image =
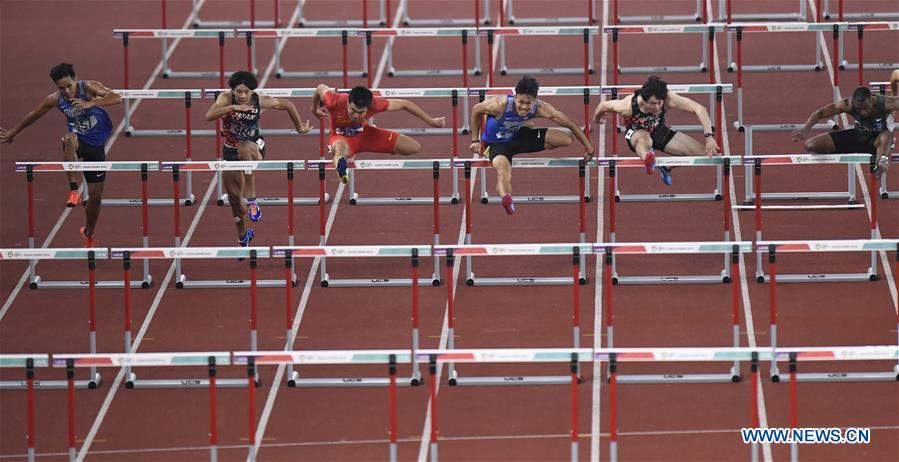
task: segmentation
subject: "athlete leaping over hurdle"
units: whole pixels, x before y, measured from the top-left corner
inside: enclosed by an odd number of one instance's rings
[[[388,130],[369,125],[366,121],[379,112],[404,110],[419,118],[432,127],[441,128],[445,126],[445,117],[433,118],[412,101],[396,99],[387,99],[373,95],[370,89],[360,86],[355,87],[347,94],[338,93],[323,83],[316,88],[311,107],[313,113],[319,118],[330,114],[330,125],[329,146],[337,173],[343,183],[348,181],[347,171],[348,161],[361,152],[383,153],[407,156],[418,153],[421,147],[417,141],[407,136]]]
[[[244,161],[263,160],[265,153],[265,142],[259,134],[259,121],[262,111],[266,109],[274,109],[287,111],[298,133],[307,133],[311,128],[310,121],[302,122],[293,103],[288,100],[258,94],[254,91],[258,86],[257,78],[252,72],[238,71],[231,75],[228,83],[231,90],[220,93],[206,115],[206,121],[213,121],[222,117],[223,157],[225,161]],[[254,222],[261,220],[262,216],[261,209],[256,201],[254,175],[236,171],[223,171],[222,180],[227,193],[238,235],[240,245],[247,247],[255,234],[253,229],[248,227],[247,218]]]
[[[50,76],[59,90],[49,95],[33,110],[8,131],[0,127],[0,142],[12,143],[15,136],[24,129],[39,119],[55,106],[66,116],[68,131],[61,137],[65,161],[72,162],[81,159],[87,162],[105,162],[105,144],[112,132],[112,122],[103,107],[120,103],[122,98],[97,81],[85,80],[77,80],[72,64],[60,63],[51,69]],[[85,247],[93,247],[95,229],[99,215],[105,177],[105,172],[84,171],[83,176],[88,185],[89,198],[85,209],[87,224],[79,229]],[[78,172],[67,172],[70,190],[66,203],[66,207],[74,207],[82,202]]]
[[[855,119],[855,126],[848,129],[833,131],[815,136],[805,141],[804,145],[805,149],[814,153],[868,153],[875,156],[873,174],[878,181],[888,169],[890,161],[890,152],[893,142],[891,112],[899,110],[899,98],[873,94],[867,87],[857,87],[850,98],[845,98],[835,103],[831,103],[813,112],[803,128],[792,133],[792,139],[797,142],[803,140],[818,121],[842,113],[850,115]]]
[[[626,130],[625,139],[629,148],[643,160],[647,174],[651,174],[655,168],[655,150],[674,156],[698,156],[704,153],[710,157],[719,150],[708,113],[705,107],[690,99],[669,91],[666,82],[657,76],[651,76],[634,94],[618,100],[603,101],[596,108],[593,119],[595,123],[603,124],[605,112],[614,112],[623,116]],[[665,122],[665,113],[669,108],[695,114],[703,128],[705,140],[705,147],[694,139],[669,127]],[[659,170],[664,184],[671,185],[673,181],[670,168],[662,167]]]
[[[571,119],[548,103],[537,99],[539,85],[536,79],[526,75],[515,86],[515,95],[487,99],[473,106],[471,117],[471,125],[473,137],[470,147],[472,153],[479,154],[481,141],[485,142],[485,151],[497,175],[496,189],[502,200],[502,205],[508,215],[515,214],[515,208],[511,194],[511,162],[514,155],[535,152],[569,146],[573,141],[573,135],[584,147],[587,161],[594,155],[594,148],[583,132]],[[569,130],[571,134],[559,129],[551,128],[534,128],[528,121],[535,118],[546,118]],[[485,114],[487,118],[483,133],[477,139],[481,126],[481,119]]]

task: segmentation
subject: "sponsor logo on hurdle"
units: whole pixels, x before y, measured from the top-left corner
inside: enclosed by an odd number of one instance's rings
[[[184,379],[180,381],[181,385],[185,386],[198,385],[199,385],[203,382],[199,379]]]
[[[824,274],[810,274],[806,275],[807,279],[813,280],[817,280],[826,279],[827,276]]]
[[[560,31],[560,28],[552,28],[542,27],[536,28],[527,27],[518,29],[521,35],[558,35]]]
[[[807,26],[803,24],[773,24],[768,27],[769,31],[803,31],[807,30]]]
[[[503,381],[506,382],[523,382],[525,377],[521,376],[505,376],[507,377],[503,377]]]

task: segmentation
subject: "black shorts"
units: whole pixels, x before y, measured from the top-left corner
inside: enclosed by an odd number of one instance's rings
[[[504,156],[511,160],[515,154],[529,153],[543,151],[545,148],[545,140],[548,129],[544,128],[537,129],[526,127],[521,127],[513,139],[505,143],[486,143],[486,151],[491,161],[497,156]]]
[[[829,134],[835,146],[835,153],[863,153],[876,154],[875,141],[880,132],[868,134],[854,128],[832,131]]]
[[[226,146],[223,146],[223,160],[228,161],[239,161],[239,156],[238,149]],[[260,153],[263,160],[265,157],[265,142],[263,136],[259,136],[251,140],[246,140],[256,142],[259,147]]]
[[[105,146],[94,146],[86,143],[79,139],[76,154],[77,158],[81,161],[88,162],[102,162],[106,161],[105,150]],[[105,171],[82,171],[86,183],[101,183],[105,181]],[[63,141],[63,150],[65,150],[65,145]]]
[[[664,151],[667,145],[675,135],[678,132],[666,125],[658,125],[651,133],[652,146],[653,150]],[[632,152],[636,152],[635,148],[631,142],[631,138],[635,130],[633,129],[628,129],[625,135],[625,139],[629,148]]]

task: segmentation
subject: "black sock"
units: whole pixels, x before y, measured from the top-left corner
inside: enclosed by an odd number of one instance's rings
[[[76,191],[79,189],[79,185],[78,184],[74,182],[70,182],[69,184],[70,190],[75,191]]]

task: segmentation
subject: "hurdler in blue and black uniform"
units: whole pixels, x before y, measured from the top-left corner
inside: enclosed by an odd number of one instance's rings
[[[102,107],[121,103],[121,96],[113,92],[97,81],[85,80],[77,80],[73,66],[67,63],[60,63],[51,69],[50,76],[59,90],[47,96],[39,105],[8,131],[0,128],[0,143],[4,142],[11,143],[18,133],[36,121],[53,108],[57,108],[66,116],[68,129],[62,139],[65,161],[105,162],[105,145],[112,132],[112,124],[108,114]],[[79,230],[85,247],[94,247],[94,233],[99,214],[105,177],[105,171],[84,171],[83,175],[87,185],[89,199],[86,204],[86,224]],[[82,200],[78,172],[68,172],[69,190],[66,207],[76,207]]]

